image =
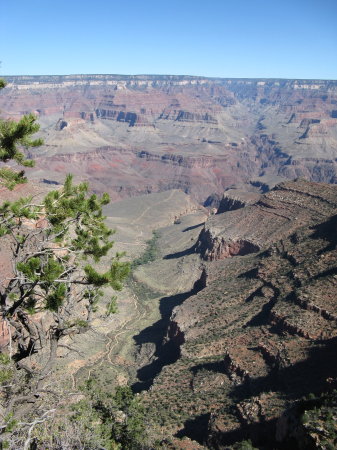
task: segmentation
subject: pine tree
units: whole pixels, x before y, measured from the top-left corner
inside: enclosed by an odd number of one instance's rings
[[[102,207],[110,201],[106,193],[99,197],[88,194],[88,184],[73,185],[72,175],[68,175],[62,188],[48,193],[43,200],[36,202],[30,197],[20,199],[14,202],[7,201],[0,206],[0,245],[6,243],[11,261],[11,271],[5,276],[0,273],[0,310],[2,326],[8,331],[8,351],[0,354],[0,411],[2,418],[0,429],[4,442],[8,441],[13,448],[30,448],[30,430],[37,424],[49,419],[53,408],[48,409],[42,399],[44,393],[48,392],[52,372],[57,360],[57,352],[60,346],[69,347],[64,341],[67,336],[83,332],[89,328],[94,311],[107,286],[119,291],[129,271],[129,264],[121,261],[122,254],[111,254],[113,232],[105,225]],[[39,129],[34,116],[26,116],[18,122],[0,121],[0,162],[13,161],[25,166],[32,165],[32,161],[26,159],[17,146],[29,147],[41,144],[40,140],[31,140],[31,135]],[[15,172],[12,168],[3,168],[0,172],[1,182],[11,189],[17,182],[24,182],[24,174]],[[98,270],[98,264],[103,256],[110,261],[106,270]],[[113,313],[115,297],[111,297],[107,313]]]
[[[36,116],[29,114],[22,117],[20,121],[17,122],[13,120],[0,120],[0,162],[5,163],[12,161],[24,167],[34,167],[34,161],[27,158],[21,150],[39,146],[43,143],[41,139],[31,139],[31,136],[37,132],[40,128],[36,121]],[[23,183],[27,181],[24,170],[15,170],[11,167],[5,166],[0,168],[0,183],[10,189],[12,189],[19,183]],[[4,88],[7,84],[2,80],[0,80],[0,89]]]

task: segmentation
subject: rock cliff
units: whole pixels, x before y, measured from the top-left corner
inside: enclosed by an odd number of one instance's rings
[[[226,258],[229,256],[242,255],[258,251],[276,240],[287,236],[306,223],[321,220],[324,216],[329,217],[337,207],[337,199],[334,191],[329,186],[310,184],[300,179],[295,181],[282,183],[278,185],[268,193],[262,196],[258,202],[244,208],[230,211],[224,214],[220,214],[210,217],[200,234],[197,249],[205,260],[214,260]]]
[[[255,186],[264,186],[263,180],[304,177],[313,181],[337,183],[337,148],[336,119],[337,81],[305,80],[227,79],[181,76],[168,76],[70,75],[66,76],[35,76],[7,77],[8,85],[0,94],[0,109],[4,116],[16,118],[27,112],[35,112],[42,127],[41,135],[45,141],[44,147],[36,151],[33,156],[39,155],[39,165],[30,173],[37,181],[46,179],[60,183],[70,168],[80,177],[88,179],[98,193],[107,189],[115,199],[150,192],[179,188],[192,195],[202,204],[210,195],[221,195],[228,187],[244,185],[254,180]],[[95,158],[90,164],[84,162],[84,152]],[[69,155],[68,165],[58,160],[59,155]],[[116,149],[113,155],[101,151],[107,148]],[[180,166],[172,168],[171,163]]]
[[[224,193],[218,209],[217,214],[242,208],[249,205],[256,203],[260,198],[260,194],[252,192],[242,191],[235,189],[229,189]]]
[[[242,214],[256,207],[263,226],[259,227],[263,237],[258,242],[262,250],[252,254],[206,262],[207,282],[204,288],[175,308],[171,319],[175,337],[179,336],[181,357],[174,363],[164,368],[145,397],[149,405],[159,405],[148,411],[160,418],[161,426],[180,437],[187,436],[210,448],[224,449],[242,440],[251,439],[254,446],[266,448],[301,448],[301,442],[312,442],[314,431],[302,425],[301,416],[306,408],[314,414],[314,405],[323,404],[324,397],[309,405],[300,399],[311,394],[314,398],[330,389],[331,380],[336,380],[337,368],[334,356],[337,334],[336,317],[337,313],[336,290],[337,257],[336,253],[337,187],[297,181],[278,186],[255,206],[251,206],[212,217],[210,221],[221,219],[225,223],[232,214]],[[322,428],[317,442],[322,442],[323,436],[331,443],[335,436],[320,416]],[[237,229],[237,238],[244,240],[249,236]],[[291,221],[290,209],[298,218],[298,224]],[[263,223],[263,215],[274,218]],[[265,227],[271,232],[268,239]],[[293,408],[297,411],[295,419]]]

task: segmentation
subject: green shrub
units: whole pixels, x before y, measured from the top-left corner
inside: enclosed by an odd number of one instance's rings
[[[153,261],[158,257],[159,253],[158,244],[158,240],[160,237],[160,233],[157,231],[153,231],[153,235],[151,239],[147,241],[146,242],[147,246],[144,252],[140,257],[135,259],[132,263],[131,266],[132,270],[136,269],[138,266],[146,264]]]

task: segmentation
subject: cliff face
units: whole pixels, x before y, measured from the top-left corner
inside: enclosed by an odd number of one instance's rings
[[[178,187],[203,202],[211,195],[220,193],[232,186],[246,185],[252,180],[261,185],[263,179],[304,177],[314,181],[335,183],[337,179],[336,155],[337,151],[336,119],[337,81],[307,80],[211,79],[199,77],[166,76],[72,75],[73,76],[7,77],[8,85],[0,94],[0,109],[4,116],[16,118],[30,111],[38,115],[46,145],[34,153],[39,156],[39,166],[30,173],[37,180],[62,181],[71,164],[71,170],[88,179],[96,191],[108,190],[115,199],[147,192],[156,192]],[[68,154],[68,165],[57,158]],[[92,162],[86,162],[84,154],[91,155]]]
[[[83,152],[56,154],[52,156],[37,156],[36,159],[39,172],[45,174],[43,178],[61,183],[65,172],[71,168],[72,173],[80,177],[86,176],[94,190],[98,192],[106,191],[116,200],[131,196],[174,189],[180,189],[202,202],[210,195],[220,190],[221,185],[232,184],[239,180],[244,181],[243,173],[253,171],[255,164],[248,160],[243,160],[238,168],[241,152],[238,152],[233,161],[229,163],[227,155],[218,155],[213,157],[209,155],[185,155],[181,153],[157,153],[144,150],[138,150],[107,146],[103,146],[91,151]]]
[[[287,236],[305,223],[318,221],[325,217],[329,217],[337,207],[337,199],[334,191],[328,185],[321,185],[309,184],[302,179],[297,181],[282,183],[266,194],[255,204],[244,208],[213,216],[208,220],[200,234],[197,248],[204,259],[209,260],[223,259],[229,256],[242,255],[258,251],[270,243]]]
[[[236,189],[230,189],[224,193],[219,205],[217,212],[218,214],[229,211],[233,211],[255,203],[259,200],[260,194],[252,192],[241,191]]]
[[[181,436],[188,436],[212,448],[226,448],[239,440],[252,439],[254,445],[272,449],[282,445],[286,448],[302,448],[305,433],[298,414],[296,420],[287,409],[294,402],[311,393],[315,395],[330,388],[329,383],[337,378],[337,365],[334,357],[337,334],[336,320],[337,314],[336,291],[337,256],[336,252],[337,188],[300,181],[279,186],[258,204],[265,215],[276,215],[272,208],[265,203],[277,200],[280,223],[286,220],[289,225],[288,231],[272,228],[274,218],[261,226],[261,234],[267,226],[272,238],[258,242],[263,251],[251,255],[233,257],[206,263],[207,281],[204,288],[175,308],[171,319],[173,335],[179,337],[181,357],[174,363],[164,368],[145,397],[150,405],[159,405],[154,412],[165,427]],[[293,225],[286,213],[286,209],[295,211],[299,224]],[[234,213],[242,213],[255,207],[248,207],[221,215],[223,222]],[[246,235],[237,231],[238,239],[247,239]],[[326,440],[332,436],[326,431]],[[281,217],[281,202],[284,209]]]

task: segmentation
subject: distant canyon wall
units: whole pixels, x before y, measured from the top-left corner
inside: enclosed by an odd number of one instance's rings
[[[265,191],[282,179],[303,177],[309,180],[332,183],[337,183],[337,80],[227,79],[184,76],[65,75],[61,76],[27,76],[7,77],[7,86],[0,94],[0,109],[3,117],[17,118],[32,111],[38,116],[45,145],[30,155],[37,160],[37,167],[29,173],[36,181],[61,182],[69,170],[79,178],[88,180],[95,192],[107,190],[113,199],[176,188],[192,195],[200,202],[204,202],[210,194],[222,195],[224,190],[233,187],[245,190]]]

